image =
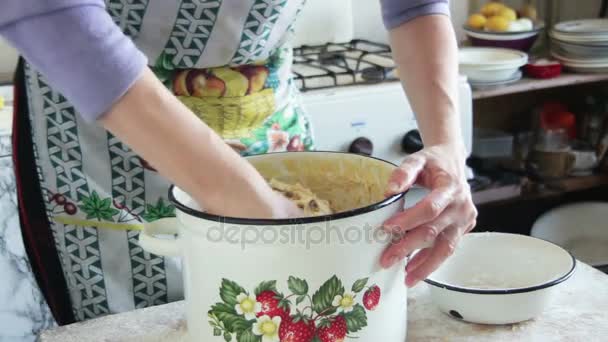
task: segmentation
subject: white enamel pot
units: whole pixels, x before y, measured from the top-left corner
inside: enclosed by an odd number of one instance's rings
[[[352,154],[323,152],[297,152],[269,154],[247,158],[267,179],[274,178],[288,182],[299,182],[323,198],[330,200],[337,213],[333,215],[295,219],[270,220],[220,217],[199,210],[187,194],[176,187],[170,189],[170,199],[177,209],[177,217],[147,223],[140,237],[140,243],[147,252],[163,255],[181,256],[183,260],[188,336],[190,341],[291,341],[296,334],[320,338],[314,341],[338,340],[404,342],[406,335],[407,293],[404,284],[404,262],[384,270],[379,265],[379,257],[391,239],[380,228],[384,221],[402,209],[404,193],[386,199],[382,194],[395,165],[381,160]],[[177,235],[168,240],[159,235]]]
[[[483,324],[510,324],[525,321],[539,316],[549,306],[558,286],[571,277],[575,269],[576,261],[572,255],[562,248],[547,241],[523,235],[500,233],[471,233],[463,236],[454,254],[431,275],[425,282],[430,285],[431,297],[443,312],[457,319]]]

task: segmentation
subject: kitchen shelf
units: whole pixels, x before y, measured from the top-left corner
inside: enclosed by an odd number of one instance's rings
[[[476,205],[500,203],[505,203],[513,201],[529,200],[533,200],[557,196],[572,192],[588,190],[594,188],[604,186],[608,186],[608,173],[602,173],[586,176],[572,177],[549,183],[551,189],[545,189],[540,191],[530,192],[521,189],[521,193],[517,193],[516,186],[497,188],[494,193],[487,196],[480,196],[474,193],[473,196]]]
[[[489,89],[477,90],[473,90],[473,98],[474,100],[500,96],[537,90],[567,86],[604,81],[608,81],[608,73],[588,74],[563,73],[559,77],[548,79],[541,79],[523,78],[522,80],[510,85],[507,85]]]

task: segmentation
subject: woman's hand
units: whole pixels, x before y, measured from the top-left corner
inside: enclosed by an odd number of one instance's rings
[[[393,174],[390,180],[387,192],[388,196],[404,192],[416,183],[432,191],[414,206],[394,216],[385,222],[385,229],[390,233],[396,235],[394,241],[383,254],[381,261],[382,267],[390,267],[417,249],[423,249],[408,262],[407,269],[406,285],[410,287],[425,279],[445,261],[454,251],[461,236],[474,228],[476,224],[477,211],[472,201],[470,190],[464,174],[465,162],[464,148],[457,148],[450,145],[436,145],[422,150],[407,157],[402,164]]]

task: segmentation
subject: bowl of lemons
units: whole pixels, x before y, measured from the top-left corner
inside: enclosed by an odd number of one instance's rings
[[[492,47],[496,47],[514,49],[526,52],[530,50],[536,41],[540,32],[544,29],[544,23],[538,19],[536,7],[529,5],[525,5],[517,10],[502,3],[493,1],[485,4],[481,7],[480,11],[469,16],[467,22],[464,26],[464,30],[473,46]]]

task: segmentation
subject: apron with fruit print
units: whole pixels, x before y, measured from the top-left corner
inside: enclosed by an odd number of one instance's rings
[[[181,268],[178,258],[166,258],[146,253],[138,244],[138,236],[143,222],[174,216],[175,209],[167,200],[168,181],[159,176],[152,167],[118,139],[97,125],[84,122],[69,102],[49,85],[43,76],[26,63],[25,76],[27,102],[30,115],[37,168],[56,247],[69,292],[75,320],[85,320],[103,315],[166,303],[183,298]],[[297,90],[291,79],[291,48],[286,44],[292,25],[305,0],[106,0],[107,10],[121,28],[148,57],[150,66],[169,89],[242,155],[312,149],[311,131],[298,99]]]

